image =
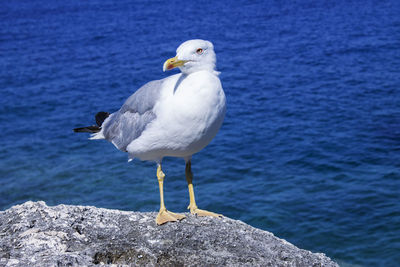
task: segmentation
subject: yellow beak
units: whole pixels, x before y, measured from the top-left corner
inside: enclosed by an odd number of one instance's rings
[[[164,65],[163,66],[163,71],[170,70],[177,67],[184,65],[187,61],[185,60],[179,60],[176,55],[176,57],[171,58],[165,61]]]

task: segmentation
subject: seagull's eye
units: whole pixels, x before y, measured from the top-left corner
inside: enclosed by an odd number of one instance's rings
[[[202,48],[198,48],[196,51],[197,54],[201,55],[203,53],[203,49]]]

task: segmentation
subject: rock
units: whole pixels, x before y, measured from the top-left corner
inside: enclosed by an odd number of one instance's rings
[[[60,205],[49,208],[44,202],[29,202],[23,203],[0,213],[0,266],[93,266],[99,264],[113,266],[272,266],[339,266],[323,254],[302,250],[282,239],[277,238],[271,233],[254,228],[242,222],[224,217],[220,219],[207,217],[197,217],[187,214],[187,218],[177,223],[170,223],[160,226],[155,225],[156,213],[129,212],[85,206]]]

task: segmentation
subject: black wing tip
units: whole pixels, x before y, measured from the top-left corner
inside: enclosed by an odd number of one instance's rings
[[[91,126],[76,128],[73,129],[74,132],[80,132],[95,133],[99,132],[101,128],[99,126],[93,125]]]
[[[100,112],[98,112],[95,116],[96,124],[98,125],[94,125],[85,127],[74,128],[73,131],[76,132],[80,132],[95,133],[99,132],[101,130],[101,126],[107,117],[109,117],[110,113],[102,111]]]
[[[95,117],[96,122],[99,127],[101,127],[101,126],[107,117],[109,117],[110,113],[102,111],[100,112],[98,112]]]

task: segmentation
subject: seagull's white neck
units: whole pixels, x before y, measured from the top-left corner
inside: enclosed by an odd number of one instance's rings
[[[201,62],[203,64],[199,64],[200,62],[191,61],[189,62],[188,62],[184,65],[180,67],[179,68],[184,75],[188,75],[199,71],[208,71],[212,73],[216,72],[217,73],[215,70],[215,63],[213,62],[206,62],[208,63]]]

